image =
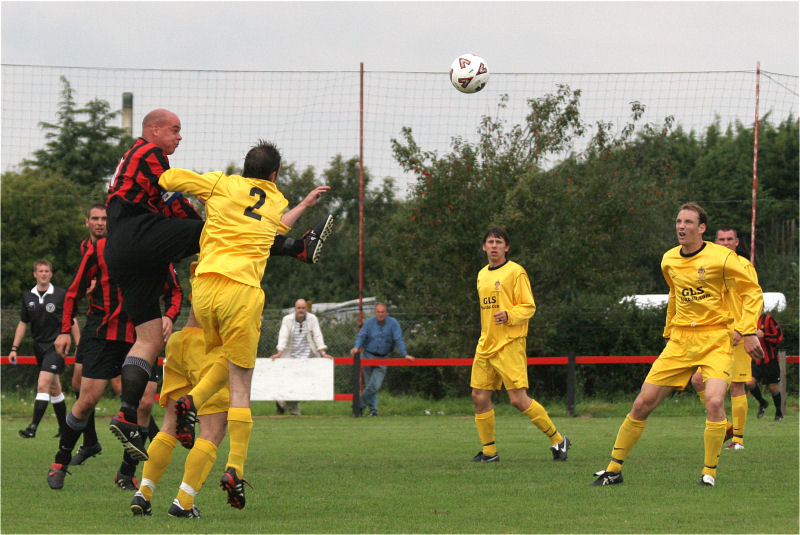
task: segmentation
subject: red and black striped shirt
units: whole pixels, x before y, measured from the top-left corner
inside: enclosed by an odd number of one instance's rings
[[[171,318],[173,325],[180,313],[183,297],[183,293],[178,280],[176,271],[173,264],[169,264],[168,272],[164,287],[164,293],[162,298],[165,304],[165,316]]]
[[[102,304],[103,300],[102,289],[100,285],[96,283],[92,286],[91,281],[90,283],[87,296],[89,301],[88,308],[86,313],[87,317],[87,321],[92,321],[93,317],[98,319],[97,320],[99,324],[105,314]],[[89,237],[81,242],[80,247],[81,258],[94,243]],[[76,301],[80,301],[79,297]]]
[[[770,314],[763,314],[759,317],[757,329],[763,331],[763,337],[759,339],[765,356],[764,359],[758,359],[755,363],[769,362],[776,359],[776,351],[783,338],[782,329],[776,320]]]
[[[201,219],[201,217],[190,203],[182,196],[178,194],[170,197],[158,185],[159,176],[169,168],[169,160],[161,148],[143,138],[138,138],[132,148],[127,151],[118,165],[110,187],[106,205],[110,206],[113,201],[122,201],[124,216],[136,215],[148,212],[159,213],[167,217]],[[166,196],[169,200],[165,201]]]
[[[67,290],[62,321],[62,333],[69,332],[69,328],[76,313],[77,306],[80,300],[86,293],[88,287],[95,281],[95,288],[93,292],[97,297],[93,303],[94,307],[102,307],[103,319],[96,333],[97,338],[133,343],[135,339],[135,329],[133,324],[122,310],[122,295],[117,285],[111,282],[104,254],[106,243],[106,238],[102,238],[93,243],[88,243],[72,281]]]
[[[135,327],[122,308],[122,295],[117,285],[111,281],[104,254],[107,239],[101,238],[94,243],[88,242],[73,280],[67,290],[62,319],[62,332],[69,332],[69,328],[76,313],[77,305],[91,283],[95,280],[95,288],[91,295],[99,294],[99,298],[92,304],[96,309],[99,302],[102,307],[103,319],[96,333],[97,338],[133,343],[135,339]],[[165,280],[163,297],[166,307],[165,315],[175,322],[180,312],[182,301],[182,292],[174,266],[170,264]],[[63,330],[66,324],[67,330]]]

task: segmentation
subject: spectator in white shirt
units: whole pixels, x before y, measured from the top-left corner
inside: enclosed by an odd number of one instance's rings
[[[308,306],[306,300],[298,299],[295,304],[295,311],[283,317],[279,334],[276,353],[269,358],[274,359],[283,357],[298,358],[313,358],[317,357],[332,358],[326,351],[326,347],[317,317],[308,311]],[[277,410],[280,415],[288,410],[290,414],[299,416],[301,413],[299,401],[276,401]]]

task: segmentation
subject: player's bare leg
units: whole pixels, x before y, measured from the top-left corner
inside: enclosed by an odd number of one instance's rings
[[[244,368],[229,362],[229,372],[230,406],[227,417],[230,441],[230,449],[225,471],[220,482],[222,488],[228,492],[228,503],[235,508],[242,509],[245,505],[244,485],[246,481],[243,476],[245,464],[253,422],[250,407],[250,390],[253,372],[253,368]]]
[[[120,412],[111,420],[110,429],[121,442],[126,451],[134,460],[147,460],[147,454],[144,444],[144,436],[147,431],[138,425],[138,407],[150,378],[152,368],[163,345],[162,322],[160,317],[145,322],[136,326],[136,332],[137,338],[123,364],[122,369],[122,400]]]
[[[472,458],[472,462],[499,462],[499,458],[495,441],[495,415],[492,402],[492,391],[474,388],[472,390],[472,396],[475,412],[475,424],[482,444],[482,448],[475,457]]]

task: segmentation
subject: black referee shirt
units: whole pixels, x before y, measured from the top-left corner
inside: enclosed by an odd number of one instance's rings
[[[23,295],[23,302],[20,316],[20,320],[29,324],[31,335],[38,349],[43,350],[47,349],[61,332],[61,327],[65,290],[51,284],[44,295],[40,295],[36,286]]]

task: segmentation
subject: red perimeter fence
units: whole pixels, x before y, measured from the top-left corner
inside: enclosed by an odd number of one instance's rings
[[[353,393],[334,393],[334,401],[352,401],[354,417],[360,414],[358,405],[359,401],[357,394],[360,390],[360,366],[407,366],[411,367],[428,366],[472,366],[473,358],[417,358],[413,361],[400,358],[365,359],[348,357],[334,358],[334,365],[353,365],[358,363],[358,368],[354,368],[353,377]],[[573,412],[575,395],[574,366],[580,364],[648,364],[656,360],[657,356],[643,355],[632,356],[566,356],[532,357],[528,358],[528,365],[568,365],[571,371],[568,378],[567,391],[567,408],[569,415]],[[27,365],[36,364],[36,358],[32,356],[18,356],[17,364]],[[800,363],[800,355],[785,356],[785,363]],[[0,365],[10,364],[8,356],[0,356]],[[75,357],[65,357],[66,364],[74,364]],[[163,364],[163,359],[159,358],[159,365]],[[785,389],[785,379],[781,385]],[[785,401],[785,390],[782,397]]]

